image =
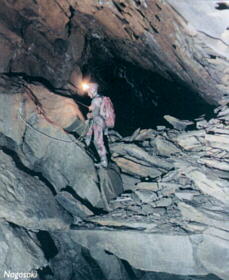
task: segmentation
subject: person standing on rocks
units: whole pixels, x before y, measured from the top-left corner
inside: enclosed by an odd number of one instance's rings
[[[96,166],[101,166],[106,168],[108,166],[107,151],[104,142],[104,134],[108,136],[108,129],[114,127],[115,121],[115,115],[113,105],[109,97],[98,94],[98,84],[94,83],[87,84],[83,84],[83,89],[87,92],[88,96],[92,99],[91,104],[89,107],[89,112],[87,115],[90,125],[85,137],[85,142],[87,146],[89,146],[93,137],[93,142],[96,149],[100,158],[100,163]]]

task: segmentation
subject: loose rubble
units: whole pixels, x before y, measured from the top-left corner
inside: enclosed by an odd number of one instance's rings
[[[189,255],[187,248],[179,243],[182,239],[188,237],[188,243],[194,259],[190,260],[186,259],[190,268],[183,266],[183,272],[179,269],[172,273],[200,275],[215,274],[221,279],[228,279],[229,274],[227,257],[229,252],[229,225],[227,217],[229,213],[229,196],[228,165],[229,151],[227,147],[229,140],[228,128],[229,122],[229,107],[224,105],[217,108],[215,117],[209,120],[195,120],[196,130],[189,131],[181,130],[169,129],[157,130],[139,130],[127,138],[113,140],[109,147],[112,152],[112,160],[120,167],[121,175],[123,179],[125,192],[115,199],[110,201],[111,211],[107,214],[90,217],[86,220],[94,223],[94,232],[86,232],[78,230],[74,237],[79,242],[90,249],[92,245],[84,242],[93,236],[100,239],[99,247],[127,260],[132,266],[144,270],[172,271],[175,265],[169,266],[173,263],[175,255]],[[159,236],[166,238],[173,236],[177,251],[181,246],[184,251],[174,252],[165,265],[161,263],[171,252],[171,243],[167,244],[165,255],[155,249],[155,244],[162,246],[165,240],[160,242]],[[149,245],[145,241],[146,237],[146,233],[148,238],[156,238],[151,247],[150,256],[140,252],[136,253],[139,261],[133,259],[136,238],[141,242],[135,246],[147,249]],[[147,260],[154,256],[162,261],[155,268],[153,264],[146,267]],[[131,235],[135,241],[131,242]],[[103,227],[99,231],[98,226]],[[120,243],[120,239],[126,241]],[[127,246],[131,245],[131,249]]]
[[[66,254],[66,267],[63,271],[70,269],[72,260],[77,257],[82,265],[87,267],[88,280],[95,271],[90,269],[81,252],[86,249],[88,258],[96,263],[101,275],[106,274],[104,279],[130,279],[122,260],[126,261],[136,273],[136,279],[143,280],[148,278],[142,271],[173,274],[182,276],[193,275],[208,279],[219,279],[228,280],[229,232],[228,216],[229,212],[229,150],[227,146],[229,141],[229,106],[223,105],[215,109],[215,117],[209,120],[202,117],[194,121],[196,129],[190,130],[184,125],[178,128],[148,129],[139,129],[127,138],[112,130],[109,137],[110,163],[108,169],[94,167],[95,158],[90,150],[86,150],[83,144],[72,135],[64,131],[65,126],[70,127],[73,120],[74,108],[61,123],[63,128],[59,128],[46,120],[35,110],[33,102],[24,100],[25,123],[19,116],[23,87],[18,95],[13,87],[14,94],[0,94],[0,102],[7,102],[9,109],[0,111],[0,135],[1,153],[0,166],[1,170],[0,181],[1,219],[0,226],[9,227],[13,225],[28,233],[33,232],[46,231],[59,247],[59,252],[47,262],[54,272],[62,275],[56,265],[68,247],[72,251]],[[64,143],[35,133],[31,127],[68,142]],[[39,264],[33,256],[30,268],[41,272],[44,261]],[[4,249],[7,245],[5,241],[0,241],[0,249],[6,259],[7,253]],[[33,90],[39,98],[40,86],[33,85]],[[61,97],[62,106],[69,104],[69,98]],[[46,90],[47,100],[53,96]],[[112,263],[114,268],[109,275],[109,267]],[[49,117],[56,115],[50,108]],[[8,262],[3,267],[13,265]],[[78,265],[70,270],[79,269]],[[80,126],[78,133],[83,132]]]

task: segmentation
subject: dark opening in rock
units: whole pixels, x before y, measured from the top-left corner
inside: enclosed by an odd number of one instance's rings
[[[94,276],[94,279],[97,280],[104,280],[106,279],[105,276],[104,276],[102,271],[98,264],[93,258],[91,255],[89,250],[83,247],[82,248],[81,253],[83,258],[87,261],[86,262],[90,264],[90,267],[93,272]]]
[[[40,230],[37,234],[37,237],[40,242],[41,246],[42,249],[47,260],[49,260],[56,256],[58,254],[58,250],[51,236],[48,232]]]
[[[38,269],[38,274],[40,278],[40,279],[45,280],[53,280],[53,273],[49,266],[47,266],[43,268],[39,270]]]
[[[216,7],[215,8],[219,10],[222,10],[229,9],[229,4],[225,2],[218,2]]]
[[[174,75],[168,73],[170,80],[167,79],[154,72],[142,68],[132,63],[120,59],[117,53],[112,56],[102,49],[100,40],[94,39],[91,43],[91,54],[88,62],[84,65],[83,70],[85,76],[91,76],[93,80],[98,81],[100,88],[100,92],[104,95],[110,96],[114,104],[117,118],[115,128],[123,135],[130,135],[137,127],[146,128],[154,128],[158,125],[169,125],[162,117],[166,114],[174,116],[180,119],[187,119],[192,120],[203,114],[208,118],[214,108],[201,98],[198,93],[194,91],[186,85],[181,83]]]

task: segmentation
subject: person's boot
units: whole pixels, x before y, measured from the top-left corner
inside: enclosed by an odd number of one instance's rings
[[[108,166],[108,161],[106,156],[102,156],[104,157],[101,157],[101,160],[100,165],[105,168],[109,167]]]
[[[105,128],[104,131],[104,135],[108,136],[109,134],[108,128]]]
[[[85,137],[84,141],[86,146],[88,147],[90,145],[91,139],[92,138],[86,137]]]
[[[108,161],[106,156],[102,156],[104,157],[101,157],[101,161],[100,162],[95,164],[96,167],[100,167],[107,168],[108,166]]]

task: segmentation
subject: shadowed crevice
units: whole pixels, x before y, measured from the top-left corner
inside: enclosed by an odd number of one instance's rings
[[[61,191],[65,191],[71,194],[74,198],[85,206],[96,215],[106,214],[107,212],[102,209],[93,207],[90,202],[82,198],[74,191],[72,187],[68,186],[65,188],[61,189]]]
[[[6,154],[12,158],[17,168],[22,171],[33,177],[38,177],[40,181],[44,183],[50,190],[54,196],[57,194],[57,193],[53,185],[43,176],[41,172],[37,172],[33,171],[24,165],[23,164],[17,154],[17,153],[5,147],[2,147],[2,151]]]
[[[43,250],[45,256],[48,261],[53,258],[58,254],[58,250],[49,232],[40,230],[37,234],[36,234],[39,241],[41,245],[41,249]]]

